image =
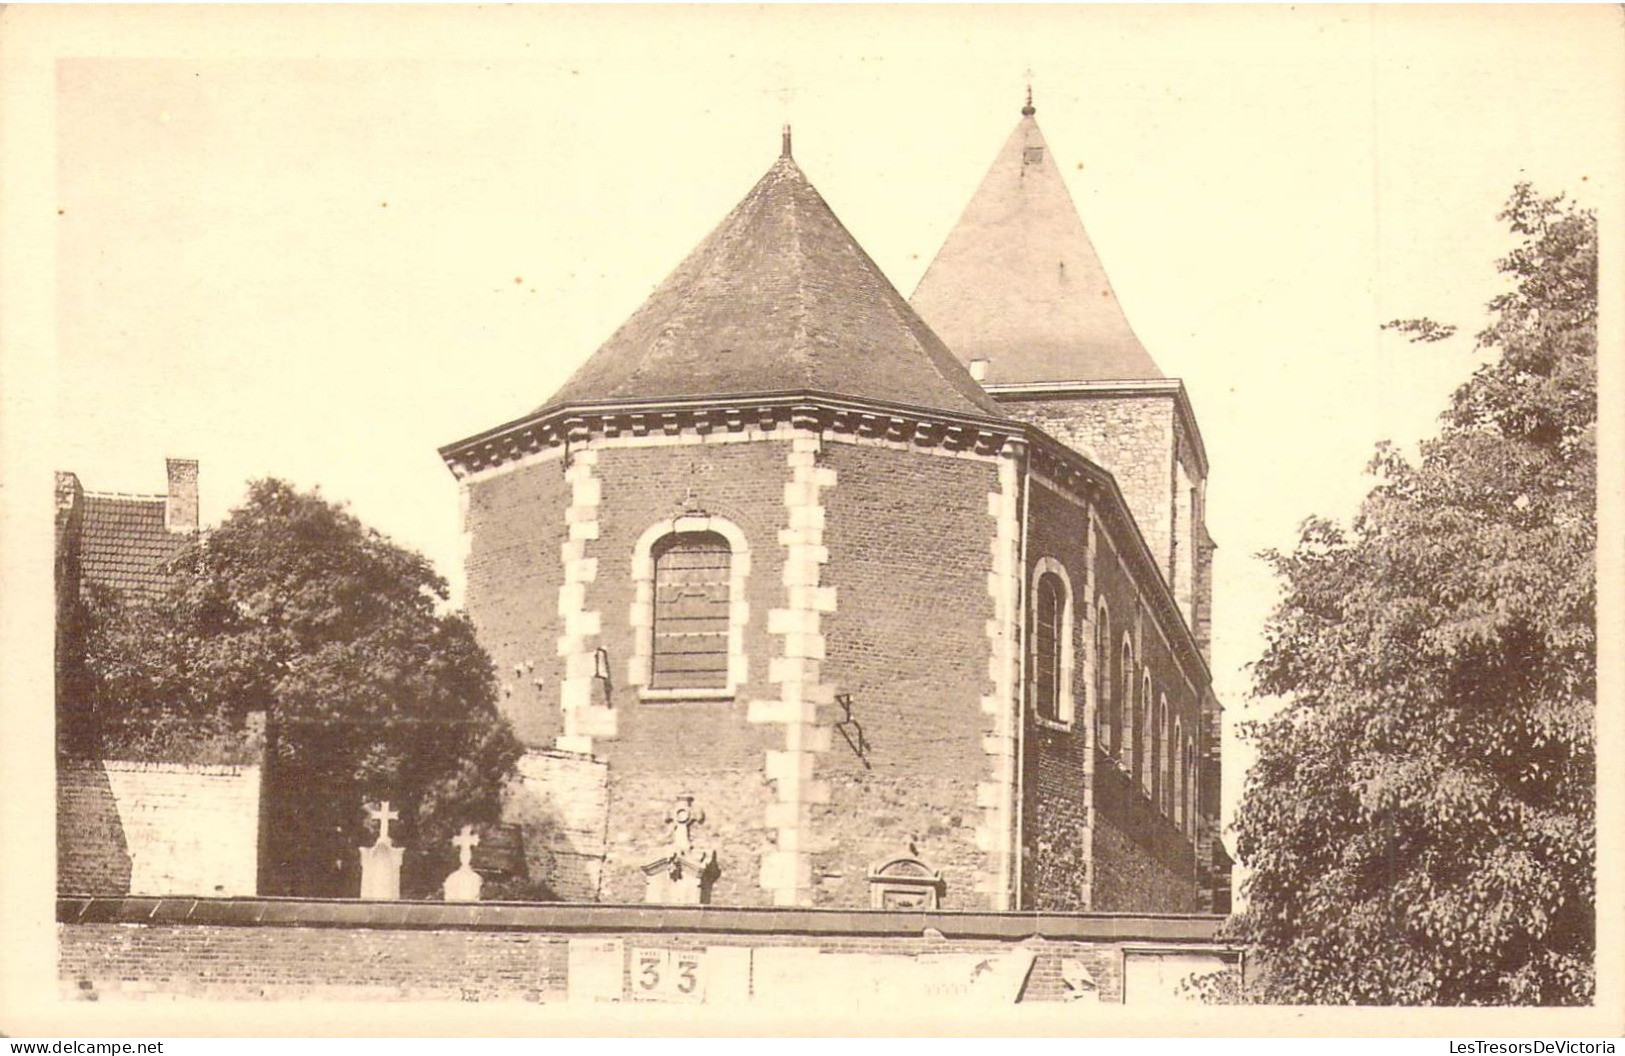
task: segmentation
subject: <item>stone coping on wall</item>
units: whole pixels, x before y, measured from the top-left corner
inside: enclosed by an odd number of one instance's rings
[[[59,895],[55,917],[60,924],[135,924],[573,932],[652,932],[838,936],[918,936],[931,929],[947,939],[987,938],[1017,940],[1033,937],[1055,940],[1213,943],[1223,915],[1154,915],[1104,913],[885,911],[766,907],[660,906],[565,903],[502,903],[452,904],[436,901],[381,902],[343,899],[256,898],[215,898]]]
[[[67,758],[59,761],[58,768],[65,770],[80,770],[98,768],[113,772],[128,773],[166,773],[199,776],[239,777],[256,773],[260,767],[259,762],[243,763],[184,763],[155,761],[88,758]]]

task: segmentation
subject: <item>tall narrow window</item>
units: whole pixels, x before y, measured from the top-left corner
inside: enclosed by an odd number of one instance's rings
[[[1037,717],[1042,721],[1070,727],[1074,720],[1074,694],[1073,597],[1070,579],[1064,566],[1054,558],[1042,557],[1034,567],[1028,683],[1028,694]]]
[[[1158,701],[1154,735],[1155,741],[1155,786],[1153,797],[1160,811],[1166,816],[1169,811],[1168,800],[1170,780],[1169,771],[1169,736],[1168,722],[1169,710],[1166,694],[1159,696]]]
[[[1065,590],[1059,576],[1052,573],[1040,575],[1035,595],[1033,672],[1036,712],[1039,718],[1061,722],[1061,650],[1065,604]]]
[[[654,600],[650,687],[654,689],[724,689],[728,687],[729,660],[731,551],[727,539],[714,531],[680,533],[667,536],[654,547]]]
[[[1113,739],[1114,751],[1125,768],[1132,766],[1131,746],[1135,680],[1132,647],[1126,635],[1120,653],[1119,676],[1117,680],[1120,697],[1113,714],[1114,735]],[[1125,719],[1128,723],[1125,736]]]
[[[1153,728],[1154,712],[1150,670],[1144,670],[1142,677],[1138,713],[1140,718],[1137,726],[1136,765],[1142,789],[1147,796],[1151,795],[1154,782]]]
[[[1180,716],[1176,715],[1173,718],[1173,741],[1168,744],[1168,765],[1173,768],[1173,788],[1168,789],[1168,820],[1176,825],[1180,824],[1180,804],[1185,796],[1185,759],[1180,758],[1180,747],[1185,741],[1185,726],[1180,721]]]
[[[1103,601],[1098,610],[1094,648],[1095,670],[1096,745],[1102,751],[1109,753],[1114,750],[1111,738],[1111,725],[1110,721],[1112,688],[1110,674],[1111,660],[1109,611]]]

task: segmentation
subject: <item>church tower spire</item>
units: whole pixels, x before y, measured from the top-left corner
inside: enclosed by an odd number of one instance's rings
[[[1029,87],[1023,114],[910,299],[913,306],[940,337],[968,364],[978,360],[989,384],[1159,379],[1163,376],[1125,318],[1101,260],[1083,226],[1054,157],[1038,125]]]
[[[1132,329],[1064,183],[1061,171],[1038,125],[1029,85],[1020,119],[913,294],[911,304],[1009,414],[1042,427],[1113,474],[1204,652],[1207,647],[1211,590],[1210,561],[1213,545],[1205,526],[1206,452],[1181,381],[1165,376]]]

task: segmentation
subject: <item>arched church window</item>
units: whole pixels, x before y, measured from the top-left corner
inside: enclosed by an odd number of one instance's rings
[[[635,543],[631,557],[632,603],[629,609],[633,648],[627,660],[627,680],[645,702],[731,699],[748,678],[748,660],[744,648],[744,630],[749,612],[745,590],[751,562],[749,542],[740,527],[724,517],[703,513],[689,513],[648,526]]]
[[[1128,767],[1132,765],[1132,749],[1134,694],[1135,683],[1133,654],[1131,641],[1125,633],[1120,653],[1119,674],[1117,684],[1120,688],[1120,699],[1113,713],[1114,751],[1122,765]]]
[[[1183,811],[1184,807],[1184,786],[1185,780],[1184,761],[1180,747],[1183,743],[1183,729],[1181,720],[1176,716],[1173,725],[1173,739],[1170,747],[1173,769],[1173,782],[1171,792],[1172,820],[1182,831],[1185,823]]]
[[[1136,768],[1142,789],[1148,797],[1152,794],[1155,759],[1153,752],[1154,709],[1150,670],[1144,669],[1142,676],[1138,710],[1139,720],[1137,727],[1136,754]]]
[[[1160,811],[1166,816],[1170,811],[1170,753],[1169,708],[1166,694],[1161,694],[1158,699],[1154,733],[1155,745],[1155,780],[1154,799]]]
[[[1098,608],[1094,646],[1095,666],[1095,700],[1096,744],[1101,751],[1109,753],[1115,749],[1112,739],[1111,717],[1112,703],[1110,628],[1109,610],[1103,599]]]
[[[1033,597],[1033,626],[1031,668],[1031,690],[1035,713],[1039,719],[1059,724],[1070,724],[1073,719],[1072,687],[1072,607],[1070,586],[1063,567],[1053,559],[1043,558],[1036,565],[1037,577]]]
[[[654,689],[727,689],[729,682],[729,658],[731,551],[728,541],[716,531],[670,534],[654,545],[654,604],[652,634],[650,687]]]

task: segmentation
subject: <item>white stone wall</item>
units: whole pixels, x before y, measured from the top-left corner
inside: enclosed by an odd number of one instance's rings
[[[70,787],[69,794],[59,795],[59,832],[62,843],[84,838],[84,843],[128,859],[128,893],[142,895],[240,896],[256,894],[261,775],[259,766],[182,765],[109,760],[65,769],[58,779]],[[116,832],[81,833],[81,820],[88,826],[95,807],[98,799],[101,815],[116,815]],[[114,871],[122,873],[122,861]]]
[[[606,846],[607,808],[607,766],[601,761],[571,753],[540,750],[526,753],[518,762],[519,773],[503,809],[504,820],[521,825],[525,833],[527,864],[533,878],[545,881],[559,897],[572,901],[592,901],[598,898]]]

